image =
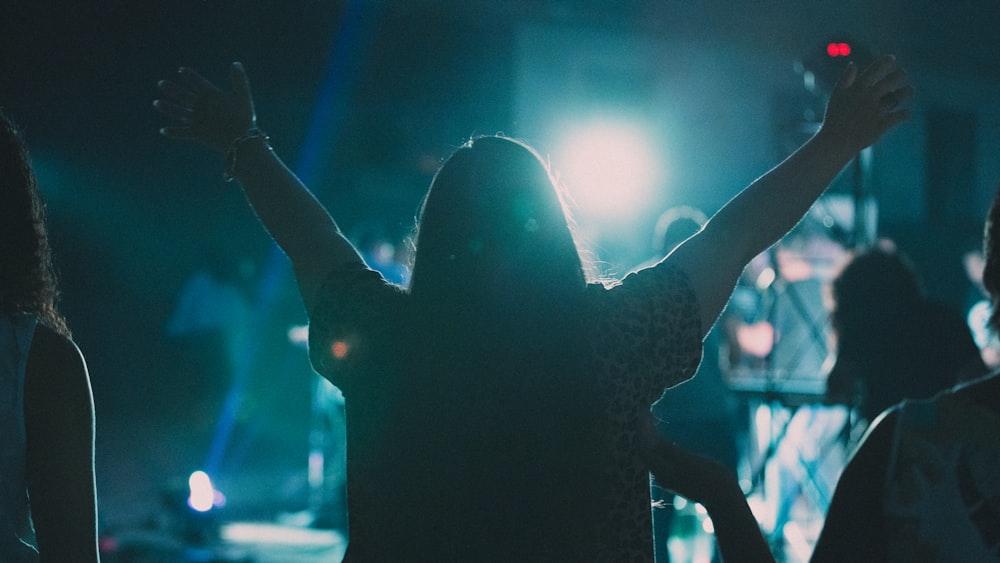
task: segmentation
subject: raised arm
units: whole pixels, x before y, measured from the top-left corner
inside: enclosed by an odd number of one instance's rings
[[[252,208],[267,230],[289,258],[294,268],[300,292],[307,309],[311,310],[315,294],[323,280],[334,267],[351,263],[362,263],[362,259],[323,206],[272,150],[265,135],[257,127],[253,100],[245,71],[240,63],[233,63],[230,70],[231,91],[222,90],[191,69],[182,67],[176,79],[160,81],[158,85],[161,97],[154,101],[154,107],[176,123],[161,129],[162,134],[171,138],[197,141],[225,155],[226,175],[239,181]]]
[[[883,133],[909,116],[909,111],[897,107],[912,96],[913,90],[906,82],[905,72],[897,67],[893,56],[884,56],[860,73],[852,64],[842,75],[831,96],[823,124],[816,134],[787,159],[743,190],[718,211],[706,224],[702,230],[679,247],[669,258],[685,270],[699,299],[703,332],[707,333],[724,307],[743,269],[750,260],[779,240],[800,220],[842,168],[856,156],[860,150],[874,143]]]

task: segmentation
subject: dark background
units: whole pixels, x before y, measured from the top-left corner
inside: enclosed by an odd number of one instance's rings
[[[250,76],[260,121],[278,152],[301,173],[351,237],[375,228],[400,240],[410,232],[417,206],[438,162],[472,133],[531,131],[517,113],[534,92],[516,79],[526,56],[517,41],[524,26],[653,39],[679,48],[663,54],[663,73],[694,73],[682,53],[695,51],[707,65],[769,60],[785,74],[739,77],[739,88],[765,88],[772,80],[791,92],[800,81],[791,65],[830,34],[844,32],[897,55],[920,90],[912,128],[898,132],[896,165],[918,180],[905,198],[896,189],[880,200],[883,234],[896,238],[917,261],[932,294],[960,306],[969,290],[958,266],[958,248],[978,236],[983,212],[999,177],[997,126],[1000,113],[1000,6],[993,0],[944,3],[927,0],[828,3],[629,0],[570,0],[283,1],[211,0],[70,2],[7,0],[0,9],[0,102],[23,127],[48,200],[53,242],[62,279],[63,308],[90,368],[98,414],[98,478],[103,520],[110,525],[141,516],[164,484],[197,468],[206,454],[206,428],[192,430],[177,399],[162,332],[181,285],[206,253],[219,251],[255,261],[259,279],[276,280],[276,295],[265,303],[247,389],[221,476],[232,481],[231,501],[263,511],[303,508],[311,375],[304,350],[287,342],[286,329],[306,320],[283,259],[270,266],[274,250],[234,185],[222,182],[222,156],[158,136],[162,120],[151,107],[157,81],[187,64],[224,83],[229,62],[242,60]],[[710,212],[784,155],[769,148],[729,185],[687,191],[686,198]],[[721,153],[695,155],[720,166],[742,147],[776,143],[763,137],[737,136],[721,126],[703,131]],[[737,110],[747,102],[729,81],[693,85]],[[242,471],[263,475],[251,484],[237,481]]]

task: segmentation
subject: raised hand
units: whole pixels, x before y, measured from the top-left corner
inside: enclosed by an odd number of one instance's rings
[[[322,205],[270,147],[267,136],[257,129],[254,105],[247,77],[240,62],[230,66],[230,90],[222,90],[190,68],[182,67],[176,79],[159,81],[158,86],[160,97],[153,102],[154,108],[174,122],[159,131],[166,137],[198,141],[225,154],[225,180],[236,180],[260,221],[292,262],[303,301],[310,310],[319,288],[335,266],[363,265],[363,260]]]
[[[914,90],[908,83],[905,71],[897,67],[894,55],[882,56],[860,73],[853,62],[840,77],[830,97],[821,131],[829,134],[848,144],[851,151],[858,151],[872,144],[886,131],[909,117],[910,111],[899,107],[913,96]]]
[[[160,129],[160,133],[170,138],[194,140],[225,153],[233,141],[257,125],[254,106],[247,76],[241,64],[235,61],[230,68],[230,92],[220,89],[191,68],[181,66],[176,80],[161,80],[157,85],[161,97],[152,102],[155,108],[176,123]]]

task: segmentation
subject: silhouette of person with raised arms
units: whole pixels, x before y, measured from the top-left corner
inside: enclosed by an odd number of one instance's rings
[[[324,207],[281,161],[257,124],[248,79],[239,62],[230,67],[230,89],[222,90],[188,67],[161,83],[156,108],[173,122],[161,132],[171,138],[199,141],[224,155],[226,175],[237,180],[260,220],[289,258],[310,320],[310,354],[314,367],[344,392],[347,423],[348,561],[652,561],[649,476],[638,440],[651,404],[668,388],[692,376],[701,358],[701,341],[723,308],[745,264],[791,229],[846,163],[909,113],[886,102],[905,101],[912,91],[891,56],[862,71],[850,68],[831,98],[824,126],[794,154],[734,197],[697,233],[662,261],[608,285],[588,282],[558,187],[542,158],[524,143],[500,136],[475,137],[456,150],[437,171],[421,208],[410,285],[400,289],[369,268]]]

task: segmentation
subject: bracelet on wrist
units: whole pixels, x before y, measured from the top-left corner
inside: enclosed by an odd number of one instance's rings
[[[225,159],[225,168],[223,177],[226,182],[231,182],[234,178],[237,161],[238,152],[243,143],[255,139],[262,139],[270,148],[269,141],[269,136],[263,131],[256,126],[252,126],[242,135],[234,139],[230,144],[226,152]]]

